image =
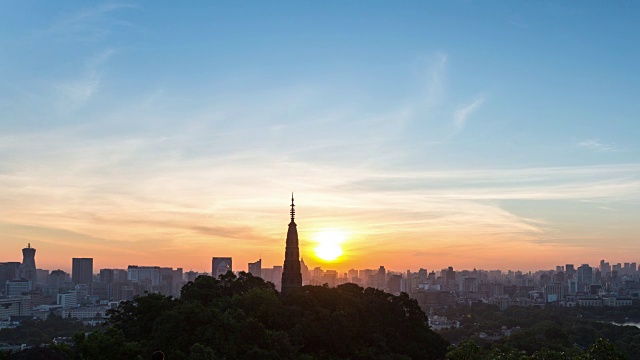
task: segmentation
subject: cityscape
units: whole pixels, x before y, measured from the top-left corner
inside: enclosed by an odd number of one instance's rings
[[[640,2],[423,0],[382,1],[230,1],[154,2],[135,0],[57,1],[0,1],[0,360],[290,360],[590,360],[595,359],[640,360],[640,70]]]
[[[233,266],[233,257],[211,257],[211,272],[185,271],[181,268],[130,265],[125,269],[93,269],[94,258],[72,258],[72,271],[39,269],[36,265],[36,249],[29,244],[22,251],[23,261],[0,261],[0,281],[5,285],[0,296],[0,327],[15,327],[20,317],[34,317],[46,320],[51,313],[64,318],[83,319],[94,325],[104,323],[107,318],[107,310],[117,308],[121,302],[151,293],[179,298],[182,287],[202,275],[218,278],[227,273],[243,271],[271,283],[284,295],[296,288],[306,285],[335,287],[343,284],[352,283],[365,288],[373,288],[397,295],[404,293],[415,299],[425,313],[433,313],[433,309],[444,308],[460,303],[480,302],[495,305],[502,309],[512,306],[608,307],[628,307],[640,299],[640,282],[637,263],[610,263],[604,260],[595,266],[570,264],[558,265],[554,270],[539,270],[534,272],[468,269],[456,270],[452,267],[437,270],[424,268],[402,271],[387,270],[383,264],[376,269],[351,269],[344,273],[319,267],[310,269],[299,256],[299,245],[293,194],[290,213],[291,218],[285,242],[285,259],[283,265],[263,268],[261,259],[247,264],[246,268],[239,269]]]

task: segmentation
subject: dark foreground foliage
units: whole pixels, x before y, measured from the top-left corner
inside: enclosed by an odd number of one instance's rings
[[[470,340],[466,340],[455,346],[450,347],[447,357],[450,360],[477,360],[492,359],[515,360],[624,360],[629,359],[625,354],[615,347],[611,341],[603,339],[596,339],[593,345],[584,351],[577,349],[566,351],[551,350],[547,348],[540,349],[529,355],[523,350],[519,350],[513,347],[507,346],[495,346],[481,347]]]
[[[306,286],[282,299],[271,284],[243,272],[237,277],[230,272],[217,279],[203,275],[184,286],[179,300],[152,293],[125,303],[111,314],[110,327],[107,331],[75,336],[75,349],[68,349],[72,359],[148,359],[155,350],[163,350],[168,360],[195,359],[437,359],[445,359],[448,342],[429,328],[426,316],[415,301],[406,295],[395,296],[378,290],[347,284],[334,288]]]
[[[69,360],[70,358],[65,351],[61,351],[57,349],[53,349],[45,347],[35,347],[28,349],[13,353],[0,352],[0,360]]]
[[[489,358],[512,359],[623,359],[640,360],[640,329],[632,326],[618,326],[608,323],[606,315],[626,310],[631,314],[636,308],[621,309],[591,308],[564,308],[551,306],[544,308],[514,306],[501,311],[496,305],[475,304],[471,306],[458,306],[448,309],[446,313],[448,317],[462,320],[459,328],[440,331],[440,334],[453,343],[461,343],[456,347],[451,347],[448,357],[452,359],[480,359]],[[510,329],[518,327],[520,331],[515,331],[509,336],[500,337],[502,325]],[[477,337],[480,332],[493,336],[497,335],[499,339],[491,341]]]
[[[76,332],[91,331],[95,328],[88,326],[84,326],[82,320],[62,318],[58,316],[52,315],[45,320],[33,319],[22,321],[20,326],[13,328],[8,328],[0,329],[0,343],[36,345],[47,344],[51,342],[54,337],[72,337]]]

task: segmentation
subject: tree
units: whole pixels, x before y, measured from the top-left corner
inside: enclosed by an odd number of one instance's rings
[[[628,359],[612,342],[606,339],[598,338],[590,348],[586,352],[584,359],[587,360],[621,360]]]
[[[196,343],[190,349],[190,354],[188,360],[214,360],[223,359],[216,356],[216,355],[212,349],[206,346]]]
[[[180,300],[153,293],[135,298],[112,311],[108,325],[112,327],[104,333],[81,334],[76,336],[76,358],[81,359],[134,359],[160,349],[171,360],[208,359],[364,359],[444,359],[448,343],[428,327],[428,319],[415,300],[404,294],[397,296],[374,289],[365,289],[353,284],[342,285],[336,288],[313,286],[302,287],[285,298],[281,298],[272,284],[246,273],[241,273],[237,276],[229,272],[216,279],[203,275],[183,287]]]
[[[486,355],[482,349],[472,341],[466,340],[455,346],[450,346],[446,355],[446,358],[450,360],[484,360]]]

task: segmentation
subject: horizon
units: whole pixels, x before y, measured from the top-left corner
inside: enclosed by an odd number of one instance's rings
[[[594,269],[598,269],[601,260],[603,260],[611,265],[630,263],[639,263],[633,260],[625,261],[621,261],[617,259],[609,259],[603,258],[593,262],[567,262],[561,263],[545,268],[537,268],[525,269],[515,268],[509,269],[491,268],[469,267],[457,267],[453,265],[448,265],[440,267],[422,267],[430,272],[433,271],[437,273],[451,266],[456,271],[493,271],[497,270],[505,274],[511,271],[515,272],[520,271],[524,273],[535,273],[541,271],[556,271],[556,266],[562,266],[563,268],[568,264],[574,265],[576,269],[585,263]],[[346,274],[350,270],[376,270],[381,266],[385,266],[386,272],[400,273],[405,274],[407,270],[415,273],[421,268],[402,269],[388,268],[385,264],[381,264],[374,266],[354,267],[349,265],[338,267],[334,265],[344,265],[348,262],[342,262],[328,261],[324,262],[320,261],[311,264],[306,261],[304,262],[308,267],[310,272],[316,267],[320,267],[324,271],[338,271],[338,275]],[[183,272],[193,271],[201,273],[211,274],[211,266],[207,269],[196,269],[174,264],[139,264],[133,263],[121,266],[95,266],[96,263],[101,264],[99,258],[87,256],[92,259],[94,264],[93,271],[94,275],[98,274],[100,269],[122,269],[126,270],[128,266],[155,266],[166,267],[175,269],[182,268]],[[35,246],[31,246],[36,252],[36,264],[38,269],[47,270],[50,272],[54,270],[62,270],[71,275],[71,264],[73,257],[69,258],[69,264],[67,267],[63,266],[56,266],[49,268],[39,266],[38,255],[38,250]],[[234,261],[233,272],[237,273],[241,271],[247,272],[246,266],[248,263],[240,265]],[[19,262],[23,259],[0,259],[0,263],[5,262]],[[262,266],[262,269],[270,269],[276,266],[282,266],[282,264],[275,263],[271,265]],[[230,257],[235,259],[232,255],[228,256],[213,256],[210,258],[217,257]],[[208,264],[211,265],[211,259]]]
[[[329,269],[368,268],[409,269],[476,268],[532,271],[567,264],[594,264],[601,259],[640,263],[640,148],[640,104],[634,95],[640,93],[638,3],[606,4],[594,1],[560,4],[517,1],[498,5],[462,0],[446,2],[361,3],[325,2],[154,4],[139,2],[9,2],[0,4],[0,229],[3,261],[21,260],[20,250],[30,242],[37,250],[38,268],[70,266],[72,257],[93,257],[95,268],[147,265],[208,269],[212,257],[231,256],[242,268],[261,257],[265,264],[282,265],[288,217],[288,193],[295,192],[301,256],[309,266]],[[328,242],[322,253],[313,249]]]

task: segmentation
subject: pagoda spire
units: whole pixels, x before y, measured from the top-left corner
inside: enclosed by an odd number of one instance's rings
[[[290,207],[291,207],[290,213],[291,217],[291,222],[294,222],[295,216],[295,208],[293,192],[292,191],[291,203]]]
[[[302,286],[302,281],[300,260],[299,251],[299,243],[298,239],[297,226],[294,220],[295,218],[295,207],[293,193],[292,193],[290,209],[291,221],[288,226],[288,230],[286,239],[285,256],[283,267],[281,286],[281,292],[284,297],[293,290]]]

